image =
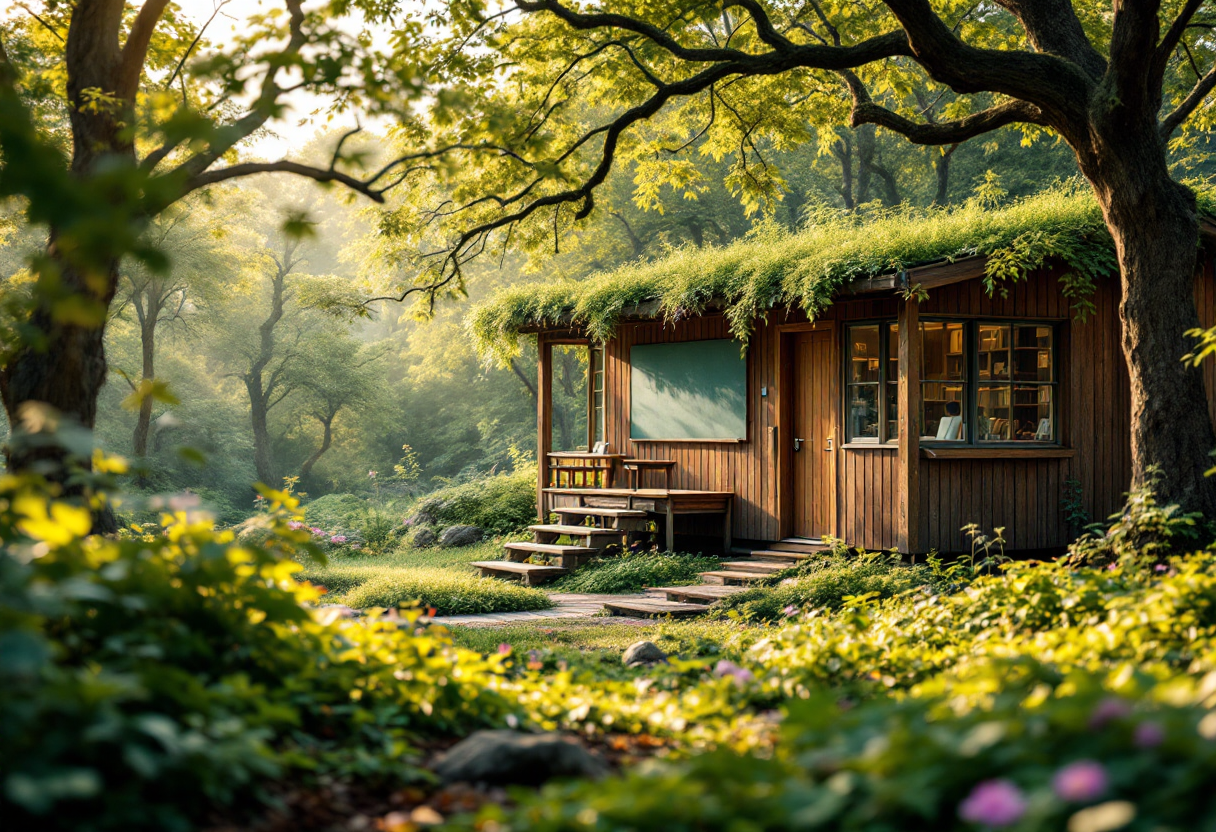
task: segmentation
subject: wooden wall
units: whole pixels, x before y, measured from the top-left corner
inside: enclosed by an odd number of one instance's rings
[[[1009,287],[1008,298],[988,298],[979,280],[937,288],[921,306],[921,316],[993,317],[1059,320],[1060,426],[1062,444],[1076,452],[1067,458],[920,459],[920,548],[954,553],[969,548],[962,526],[977,522],[986,532],[1003,525],[1009,550],[1033,550],[1064,546],[1077,530],[1068,528],[1061,502],[1068,479],[1079,482],[1082,505],[1092,520],[1103,519],[1120,509],[1130,477],[1129,380],[1120,349],[1118,315],[1119,287],[1116,280],[1101,281],[1092,299],[1097,311],[1084,321],[1072,319],[1068,301],[1060,293],[1057,274],[1045,270]],[[690,318],[669,326],[659,322],[626,322],[606,348],[605,374],[607,438],[615,451],[643,457],[675,459],[674,488],[733,492],[736,496],[733,521],[735,537],[759,541],[779,539],[777,452],[779,402],[777,349],[781,324],[806,322],[802,313],[772,312],[758,324],[749,344],[749,440],[741,443],[663,442],[634,443],[629,440],[629,352],[632,345],[730,337],[722,316]],[[837,535],[852,545],[884,550],[896,545],[897,463],[894,445],[879,449],[838,449]],[[848,300],[837,303],[823,318],[839,322],[896,317],[895,299]],[[1216,325],[1216,286],[1209,263],[1195,285],[1203,325]],[[1208,361],[1204,370],[1211,412],[1216,419],[1216,361]]]

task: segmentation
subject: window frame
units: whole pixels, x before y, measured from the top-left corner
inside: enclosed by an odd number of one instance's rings
[[[990,316],[957,317],[933,314],[920,317],[920,322],[962,324],[964,334],[966,377],[963,381],[966,435],[964,440],[939,440],[921,434],[918,443],[935,447],[982,448],[1049,448],[1062,447],[1061,376],[1061,321],[1032,318],[1005,318]],[[1012,351],[1013,327],[1048,327],[1051,332],[1051,381],[1022,382],[1022,386],[1050,387],[1053,438],[1049,440],[979,440],[978,434],[979,343],[978,334],[980,325],[1009,326]],[[892,428],[888,418],[885,393],[888,382],[899,380],[888,378],[890,362],[888,339],[898,321],[891,318],[866,319],[842,321],[843,346],[841,411],[846,444],[855,446],[892,447],[898,443],[897,424]],[[879,333],[879,435],[875,437],[853,436],[847,413],[850,387],[876,384],[872,382],[854,384],[849,381],[849,371],[852,358],[852,327],[877,326]],[[923,378],[917,392],[918,428],[923,432]],[[1011,365],[1010,396],[1019,383],[1013,380]]]

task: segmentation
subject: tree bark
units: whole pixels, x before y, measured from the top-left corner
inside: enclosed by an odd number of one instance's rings
[[[950,165],[952,157],[959,145],[954,143],[943,151],[932,150],[938,154],[933,163],[936,180],[936,192],[932,205],[943,206],[947,204],[948,198],[950,175]]]
[[[323,415],[316,415],[323,428],[323,435],[321,444],[313,454],[305,461],[300,470],[299,477],[302,483],[306,481],[316,463],[331,446],[332,442],[332,423],[337,413],[337,409],[331,409]]]
[[[142,365],[141,370],[141,381],[150,381],[155,378],[155,333],[159,317],[159,305],[152,296],[152,292],[148,292],[146,308],[140,300],[138,307],[140,328]],[[133,436],[133,451],[136,457],[146,459],[153,404],[152,396],[145,396],[141,401]],[[140,474],[141,484],[144,477]]]
[[[1159,502],[1216,518],[1216,481],[1205,475],[1216,440],[1199,369],[1182,360],[1194,346],[1186,332],[1200,326],[1193,294],[1198,254],[1199,222],[1193,193],[1171,179],[1155,117],[1130,118],[1125,108],[1116,105],[1108,112],[1098,112],[1091,120],[1092,148],[1077,152],[1082,169],[1090,181],[1115,242],[1121,274],[1122,297],[1119,310],[1122,327],[1122,350],[1129,369],[1131,392],[1131,440],[1133,487],[1152,485]]]

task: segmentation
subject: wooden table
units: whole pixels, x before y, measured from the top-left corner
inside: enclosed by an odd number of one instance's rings
[[[613,488],[616,461],[625,459],[625,454],[599,454],[584,452],[552,452],[547,454],[548,462],[548,481],[550,487],[574,487]]]
[[[664,489],[669,491],[671,486],[671,473],[676,463],[675,460],[627,458],[623,460],[622,465],[629,472],[632,489],[636,491],[640,488],[643,472],[647,470],[662,470],[666,479]]]

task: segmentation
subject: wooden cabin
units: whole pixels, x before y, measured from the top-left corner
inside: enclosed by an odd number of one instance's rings
[[[975,256],[857,280],[812,322],[800,308],[775,308],[756,318],[747,342],[735,339],[720,306],[674,320],[652,301],[621,309],[610,338],[591,340],[572,312],[518,330],[536,333],[539,350],[538,439],[538,503],[542,519],[564,505],[644,510],[660,524],[669,549],[699,551],[738,543],[771,550],[782,541],[816,541],[829,536],[866,550],[955,553],[970,550],[969,523],[988,534],[1001,527],[1007,552],[1057,551],[1077,536],[1086,521],[1104,520],[1121,508],[1130,482],[1129,379],[1120,344],[1118,276],[1096,281],[1091,315],[1079,320],[1062,290],[1058,270],[1043,268],[1007,285],[1008,296],[990,296],[983,286],[986,258]],[[570,454],[551,447],[551,356],[556,346],[582,344],[590,351],[587,452]],[[1216,291],[1210,259],[1196,275],[1196,295],[1204,327],[1216,324]],[[1216,413],[1216,372],[1209,361],[1204,371],[1211,412]],[[928,292],[907,300],[911,286]]]

